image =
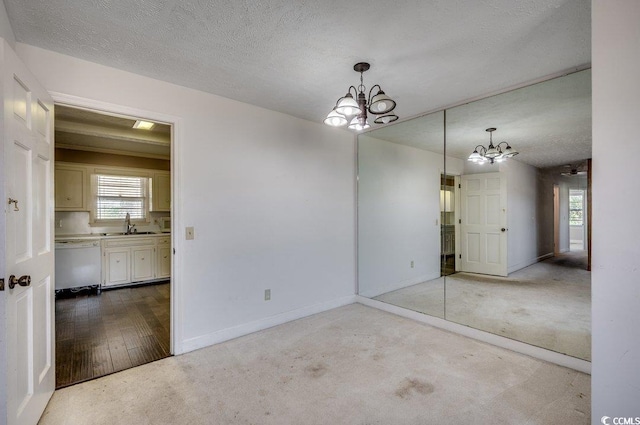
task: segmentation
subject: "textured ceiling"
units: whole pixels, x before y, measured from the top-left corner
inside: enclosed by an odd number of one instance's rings
[[[550,80],[452,108],[446,111],[446,155],[464,159],[468,158],[476,145],[488,146],[490,135],[484,130],[490,127],[498,128],[493,134],[494,145],[506,140],[520,154],[513,159],[541,168],[580,163],[584,159],[591,157],[591,70],[586,70]],[[381,128],[367,133],[368,136],[440,153],[444,152],[443,136],[444,114],[439,112]]]
[[[397,113],[404,118],[590,62],[590,0],[417,0],[392,2],[379,0],[325,1],[286,0],[258,1],[148,0],[4,0],[17,41],[234,99],[320,123],[348,86],[358,82],[358,75],[351,69],[354,63],[367,60],[373,66],[365,75],[365,86],[380,84],[389,95],[398,101]]]

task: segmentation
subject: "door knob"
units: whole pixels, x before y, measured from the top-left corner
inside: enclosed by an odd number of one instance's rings
[[[25,287],[30,285],[31,281],[31,276],[27,275],[24,275],[19,278],[13,275],[12,274],[9,278],[9,282],[8,283],[9,289],[12,289],[17,285]]]
[[[505,232],[507,229],[505,228],[501,228],[501,232]]]

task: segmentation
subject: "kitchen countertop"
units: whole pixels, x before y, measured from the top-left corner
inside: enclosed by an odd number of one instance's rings
[[[80,234],[75,234],[55,235],[55,241],[80,240],[97,240],[119,238],[136,238],[151,237],[170,236],[172,233],[160,232],[153,232],[155,233],[143,234],[137,234],[135,233],[126,235],[124,234],[102,233]]]

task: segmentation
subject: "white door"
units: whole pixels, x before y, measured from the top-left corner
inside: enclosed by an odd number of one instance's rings
[[[492,275],[507,276],[507,215],[506,207],[507,203],[506,178],[501,172],[469,175],[463,175],[461,179],[461,254],[460,263],[462,271]]]
[[[5,279],[5,288],[0,294],[1,309],[5,309],[0,329],[0,349],[6,350],[6,362],[1,363],[0,381],[5,387],[0,390],[7,397],[0,397],[2,417],[0,421],[12,425],[33,425],[37,423],[55,388],[54,335],[54,295],[53,204],[53,101],[22,63],[7,43],[0,39],[2,52],[2,85],[0,99],[2,103],[2,141],[4,149],[2,161],[4,228],[4,251],[0,248],[1,277]],[[10,279],[12,275],[23,279],[14,286]]]

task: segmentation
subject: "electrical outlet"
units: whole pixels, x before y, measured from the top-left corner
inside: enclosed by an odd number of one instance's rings
[[[193,240],[194,238],[194,227],[186,227],[186,240]]]
[[[410,264],[411,268],[414,268],[414,261],[412,260]]]
[[[269,301],[271,298],[271,290],[269,289],[265,289],[264,294],[264,299],[265,301]]]

